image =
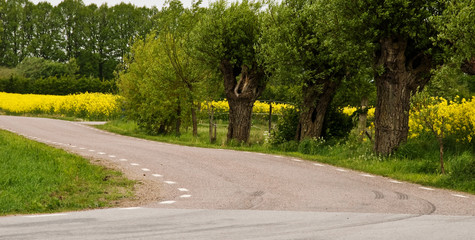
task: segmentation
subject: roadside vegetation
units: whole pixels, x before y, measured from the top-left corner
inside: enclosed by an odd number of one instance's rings
[[[120,172],[111,170],[97,165],[93,165],[86,159],[24,138],[20,136],[0,130],[0,215],[36,213],[47,213],[109,207],[116,206],[121,200],[134,197],[133,188],[135,182],[127,179]]]
[[[317,1],[297,0],[232,2],[217,0],[205,8],[197,1],[188,9],[178,0],[167,1],[162,8],[140,8],[124,3],[114,6],[85,5],[82,1],[65,0],[56,7],[46,3],[33,4],[27,0],[0,0],[0,100],[0,114],[36,115],[89,120],[113,120],[100,128],[127,135],[180,144],[217,148],[226,148],[289,155],[427,185],[475,193],[475,40],[475,0],[450,1],[440,0],[431,1],[379,0],[339,0]],[[65,96],[21,95],[33,93]]]

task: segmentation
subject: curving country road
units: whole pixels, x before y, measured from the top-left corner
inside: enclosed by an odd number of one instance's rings
[[[67,235],[81,240],[89,232],[88,239],[155,239],[158,235],[166,239],[297,239],[381,239],[377,232],[395,230],[395,234],[382,239],[400,239],[404,236],[430,236],[437,237],[470,236],[475,236],[475,231],[472,226],[475,222],[475,195],[425,187],[309,161],[266,154],[226,150],[208,149],[167,144],[118,135],[99,130],[81,123],[50,119],[7,116],[0,116],[0,128],[87,157],[102,159],[131,174],[146,178],[159,186],[159,199],[139,208],[101,210],[52,215],[6,217],[0,218],[0,239],[62,239],[64,231],[74,235]],[[127,228],[131,224],[137,226],[134,230]]]

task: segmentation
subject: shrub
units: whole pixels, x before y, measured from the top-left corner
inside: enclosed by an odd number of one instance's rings
[[[117,92],[116,84],[114,80],[101,81],[100,79],[91,77],[78,77],[74,75],[52,76],[36,79],[25,78],[17,75],[13,75],[8,78],[0,79],[0,92],[30,94],[64,95],[89,92],[112,93]]]
[[[296,131],[297,133],[297,128],[299,121],[299,115],[297,110],[293,108],[285,108],[281,110],[282,112],[282,117],[278,120],[275,131],[272,135],[271,143],[274,145],[278,145],[282,143],[290,141],[295,139]]]
[[[323,128],[322,137],[328,140],[333,139],[343,138],[347,137],[354,126],[352,116],[345,114],[342,110],[337,108],[331,107],[326,114]]]
[[[467,151],[462,153],[462,155],[458,156],[453,159],[451,159],[450,164],[451,176],[456,178],[475,179],[475,158],[471,152]]]
[[[313,155],[321,153],[324,150],[325,146],[325,140],[322,138],[313,138],[311,139],[305,139],[301,141],[298,147],[298,151],[304,154],[311,154]]]

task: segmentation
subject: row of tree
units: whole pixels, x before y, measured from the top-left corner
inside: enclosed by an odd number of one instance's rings
[[[140,36],[144,37],[154,26],[154,18],[159,10],[155,8],[140,8],[133,5],[123,3],[110,7],[106,4],[99,6],[94,4],[86,5],[80,0],[65,0],[55,7],[46,1],[35,4],[27,0],[0,0],[0,66],[14,67],[27,57],[36,57],[59,62],[67,62],[74,57],[79,66],[81,74],[110,80],[114,77],[113,73],[118,63],[122,62],[123,56],[129,52],[130,45],[135,37]]]
[[[190,112],[196,134],[196,103],[215,94],[218,78],[221,83],[230,108],[227,139],[247,142],[250,133],[252,106],[268,85],[277,85],[300,91],[292,91],[299,103],[300,114],[296,140],[321,136],[325,117],[337,91],[343,89],[351,89],[346,93],[359,96],[363,103],[370,93],[372,87],[376,87],[375,140],[375,152],[382,154],[390,154],[408,138],[408,117],[411,96],[422,90],[430,80],[434,71],[443,65],[453,65],[469,74],[475,74],[475,17],[475,3],[470,0],[451,1],[399,0],[332,0],[328,1],[290,0],[264,5],[258,2],[245,1],[230,4],[223,0],[218,0],[205,9],[196,4],[190,9],[184,9],[179,1],[172,1],[162,11],[157,31],[135,44],[119,78],[119,85],[130,109],[142,124],[157,132],[164,132],[180,125]]]

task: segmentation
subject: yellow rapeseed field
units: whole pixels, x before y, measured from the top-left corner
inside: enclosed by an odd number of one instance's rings
[[[229,110],[229,106],[227,100],[220,100],[222,101],[217,101],[205,102],[201,103],[201,109],[203,110],[207,110],[209,105],[214,107],[214,111],[216,112],[223,113],[227,113]],[[253,109],[253,113],[269,113],[270,108],[269,107],[269,103],[267,102],[256,101],[254,104]],[[286,109],[290,108],[294,108],[294,106],[289,104],[279,103],[272,102],[272,110],[273,114],[279,115],[282,114],[283,110]]]
[[[17,94],[0,92],[0,109],[8,113],[17,114],[33,113],[34,114],[49,114],[82,118],[92,120],[105,120],[113,118],[120,113],[119,101],[120,97],[116,95],[97,93],[86,93],[63,96],[49,95],[25,94]]]

